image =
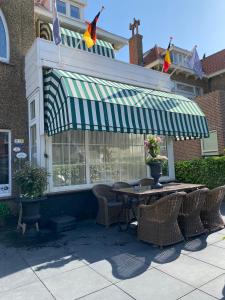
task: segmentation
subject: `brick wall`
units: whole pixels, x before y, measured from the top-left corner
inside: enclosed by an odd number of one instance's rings
[[[25,94],[24,58],[27,51],[31,46],[35,38],[34,15],[34,4],[33,0],[2,0],[0,3],[0,8],[1,8],[6,20],[9,32],[10,46],[10,60],[9,64],[0,62],[0,108],[1,106],[0,115],[0,129],[7,129],[11,130],[13,142],[15,138],[21,138],[25,139],[25,148],[27,151],[28,137],[28,133],[27,102]],[[13,160],[13,153],[12,155],[12,162]]]
[[[221,75],[216,76],[210,79],[209,82],[210,89],[211,91],[220,90],[225,90],[225,74],[221,74]]]
[[[217,130],[218,140],[218,146],[219,154],[224,154],[225,142],[225,130],[224,132],[225,124],[225,91],[215,91],[196,98],[196,100],[204,113],[205,113],[208,122],[209,130]],[[178,141],[174,143],[174,150],[175,160],[186,160],[196,158],[201,158],[201,144],[199,140],[194,140],[192,141]]]

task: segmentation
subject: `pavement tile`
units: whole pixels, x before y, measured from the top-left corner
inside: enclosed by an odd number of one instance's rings
[[[217,278],[202,286],[200,289],[201,290],[217,298],[218,299],[225,299],[225,273]]]
[[[130,256],[126,254],[120,254],[109,258],[105,260],[100,261],[93,264],[89,265],[90,267],[110,281],[114,283],[123,280],[138,276],[147,270],[149,266],[145,264],[145,263]]]
[[[197,290],[194,291],[186,295],[185,296],[180,298],[180,300],[215,300],[215,298],[201,291]]]
[[[148,299],[160,300],[164,299],[169,300],[175,300],[193,290],[195,289],[189,285],[182,282],[156,269],[152,268],[139,276],[134,278],[122,281],[116,284],[119,287],[137,300],[150,300]]]
[[[204,284],[222,274],[224,271],[219,268],[210,265],[206,263],[202,262],[190,257],[183,255],[181,255],[178,259],[172,262],[159,265],[156,268],[168,274],[189,284],[195,287],[198,287]]]
[[[7,255],[3,257],[0,257],[0,292],[6,291],[32,282],[38,281],[38,279],[33,272],[20,256],[20,255],[15,252],[14,253],[14,254],[10,256]]]
[[[34,283],[27,285],[8,291],[9,292],[0,293],[0,299],[5,300],[52,300],[54,299],[47,289],[44,286],[41,282],[37,282],[35,283]]]
[[[53,277],[48,278],[43,280],[43,282],[46,286],[51,292],[57,300],[73,300],[82,297],[111,285],[112,284],[87,266],[85,266],[74,270],[62,273]]]
[[[220,241],[212,245],[219,247],[224,248],[225,248],[225,239],[221,239]]]
[[[110,286],[104,289],[87,296],[81,298],[81,300],[97,300],[101,299],[106,300],[104,299],[111,300],[129,300],[133,299],[125,293],[115,286]]]
[[[225,251],[223,248],[217,247],[213,245],[211,245],[207,247],[200,251],[188,254],[188,256],[193,257],[200,260],[218,267],[225,269]]]
[[[87,265],[83,262],[77,257],[71,254],[63,257],[53,257],[48,259],[45,263],[38,265],[32,266],[32,268],[36,275],[41,279],[42,279],[54,276],[63,272],[64,272],[78,268]]]

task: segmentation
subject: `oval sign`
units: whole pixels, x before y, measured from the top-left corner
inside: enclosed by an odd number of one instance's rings
[[[14,153],[15,151],[16,153],[21,151],[21,148],[19,147],[14,147],[13,149]]]
[[[23,152],[19,152],[21,153],[17,153],[16,156],[18,159],[25,159],[27,156],[27,154]]]

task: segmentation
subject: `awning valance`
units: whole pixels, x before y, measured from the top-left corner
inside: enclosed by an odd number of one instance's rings
[[[71,129],[75,129],[134,133],[148,133],[178,137],[189,138],[197,138],[208,137],[208,128],[205,116],[197,104],[197,103],[180,95],[173,94],[125,84],[61,70],[51,69],[44,74],[45,121],[45,127],[48,135],[53,135]]]

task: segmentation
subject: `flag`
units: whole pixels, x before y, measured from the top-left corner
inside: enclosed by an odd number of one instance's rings
[[[203,75],[202,65],[197,52],[196,46],[195,46],[190,57],[187,62],[189,67],[190,67],[199,78],[202,79]]]
[[[53,11],[53,35],[55,44],[57,45],[61,43],[61,40],[60,27],[58,15],[57,9],[56,0],[54,0]]]
[[[90,48],[94,46],[96,42],[97,38],[96,33],[96,25],[98,20],[101,13],[104,8],[103,6],[100,12],[97,14],[92,22],[88,24],[87,30],[85,32],[83,36],[83,38],[85,42],[87,47]]]
[[[163,72],[167,73],[171,64],[171,62],[170,51],[172,38],[170,38],[170,41],[166,51],[166,53],[164,57],[163,70]]]

